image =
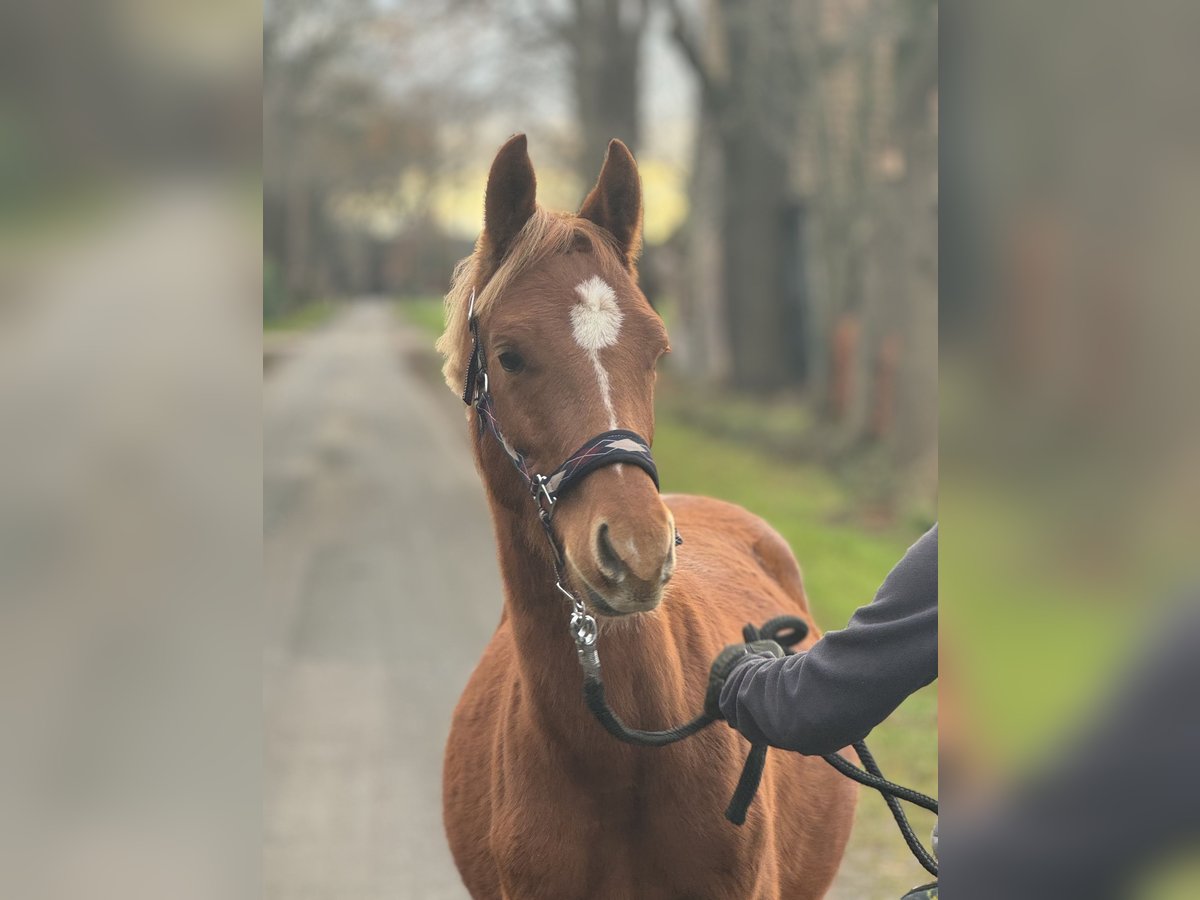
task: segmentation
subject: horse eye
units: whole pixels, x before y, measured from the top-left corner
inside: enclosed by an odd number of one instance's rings
[[[518,353],[511,351],[505,351],[499,354],[499,361],[502,368],[506,371],[511,373],[515,373],[523,369],[525,364],[523,359]]]

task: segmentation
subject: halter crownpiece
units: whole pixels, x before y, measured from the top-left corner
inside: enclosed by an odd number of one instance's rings
[[[484,366],[478,334],[478,322],[474,312],[476,292],[472,289],[467,312],[468,324],[472,337],[472,350],[466,374],[462,399],[465,404],[471,405],[477,393],[476,381],[481,373],[485,376],[483,391],[487,389]]]

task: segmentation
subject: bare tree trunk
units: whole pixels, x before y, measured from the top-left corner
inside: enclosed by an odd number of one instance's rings
[[[894,439],[894,453],[897,464],[905,469],[918,465],[932,452],[936,453],[937,433],[938,357],[937,204],[936,190],[937,164],[936,133],[931,129],[921,129],[905,142],[910,167],[901,189],[902,203],[909,226],[904,244],[905,262],[908,273],[908,304],[900,327],[904,336],[904,353],[899,375],[897,428]]]
[[[730,336],[732,362],[730,382],[734,387],[747,390],[772,389],[793,381],[791,335],[793,328],[785,290],[784,251],[781,240],[786,207],[787,161],[774,146],[749,129],[724,129],[722,144],[725,166],[723,185],[723,282],[727,328]]]
[[[799,206],[790,194],[790,152],[796,114],[797,57],[794,0],[710,0],[703,37],[693,34],[678,3],[671,3],[676,41],[699,76],[701,87],[701,121],[710,125],[701,131],[701,140],[715,141],[721,177],[694,181],[695,190],[719,189],[715,222],[719,222],[719,273],[708,258],[692,256],[698,280],[716,274],[720,291],[721,319],[728,334],[728,382],[734,387],[750,390],[770,389],[801,381],[805,353],[796,280],[789,275],[799,241],[789,241]],[[713,198],[694,196],[695,208],[712,209]],[[707,299],[697,308],[710,309]]]
[[[900,327],[904,348],[898,376],[896,430],[892,440],[893,458],[904,479],[906,504],[934,514],[937,494],[938,406],[938,159],[936,105],[938,58],[936,0],[921,0],[910,5],[910,24],[900,44],[897,83],[896,127],[901,137],[907,167],[898,190],[907,227],[904,245],[909,301]]]
[[[641,43],[648,15],[648,0],[574,0],[574,20],[569,28],[569,42],[572,50],[571,69],[581,143],[578,152],[577,170],[584,184],[590,185],[599,173],[609,141],[618,137],[636,154],[641,137],[638,106],[641,66]]]
[[[711,383],[726,382],[730,375],[731,361],[726,317],[722,241],[724,222],[722,213],[723,177],[722,155],[718,129],[706,111],[702,109],[697,138],[691,190],[692,199],[688,222],[685,270],[685,289],[679,302],[683,315],[673,346],[679,367],[690,375]]]

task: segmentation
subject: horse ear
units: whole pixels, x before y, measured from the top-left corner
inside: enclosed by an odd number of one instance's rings
[[[485,195],[484,240],[493,261],[499,263],[509,248],[513,240],[536,210],[536,177],[528,154],[526,134],[517,134],[510,138],[498,151],[490,170]]]
[[[584,201],[579,213],[580,217],[588,219],[612,234],[628,266],[632,269],[641,248],[642,215],[641,187],[637,166],[632,154],[623,142],[614,138],[610,143],[597,183]]]

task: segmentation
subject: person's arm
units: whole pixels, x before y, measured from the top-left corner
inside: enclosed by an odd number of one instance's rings
[[[844,630],[828,633],[807,652],[784,658],[751,656],[733,668],[720,692],[720,709],[729,724],[751,740],[809,755],[829,755],[863,738],[898,707],[907,696],[937,678],[937,525],[910,548],[881,586],[873,602],[857,610]]]

